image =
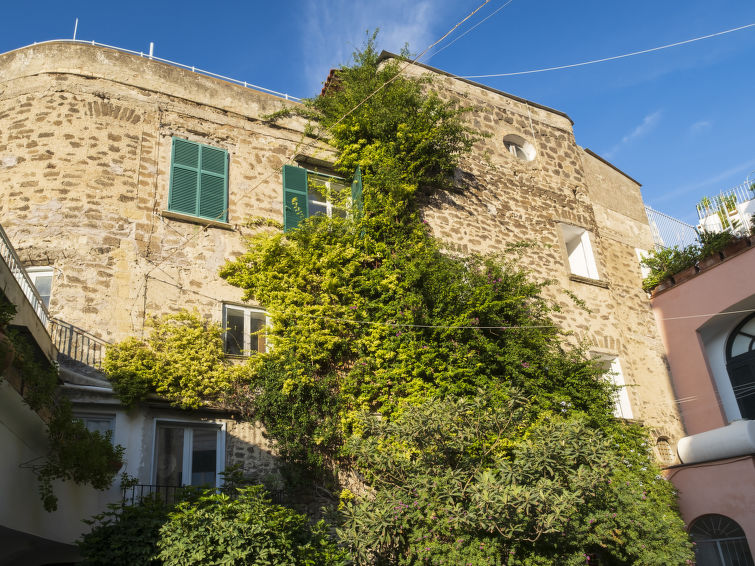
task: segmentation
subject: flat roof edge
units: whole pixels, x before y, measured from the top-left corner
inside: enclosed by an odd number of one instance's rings
[[[641,187],[642,185],[641,183],[620,169],[616,166],[588,148],[583,148],[584,151],[610,167],[627,178]]]
[[[565,113],[556,109],[534,102],[480,83],[463,78],[443,70],[418,62],[412,62],[412,64],[426,69],[435,73],[437,73],[489,91],[526,104],[561,116],[567,119],[574,126],[574,121]],[[378,58],[378,62],[393,58],[396,59],[405,59],[401,56],[385,50],[382,50]]]

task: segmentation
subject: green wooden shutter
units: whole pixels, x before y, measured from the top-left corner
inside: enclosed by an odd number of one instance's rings
[[[168,209],[173,211],[192,215],[196,214],[196,207],[198,195],[199,179],[199,145],[179,138],[173,138],[170,187]]]
[[[224,222],[227,220],[227,198],[228,156],[226,151],[208,146],[201,146],[201,158],[200,165],[201,171],[200,180],[199,203],[197,215],[208,219]]]
[[[228,190],[228,153],[224,150],[173,137],[170,188],[168,206],[169,210],[185,214],[223,222],[227,222]]]
[[[283,175],[284,231],[288,231],[297,227],[300,221],[308,216],[307,181],[307,171],[299,167],[288,165],[283,165]]]
[[[363,207],[362,184],[362,179],[360,167],[358,165],[353,177],[351,188],[351,202],[352,210],[356,210],[361,211]]]

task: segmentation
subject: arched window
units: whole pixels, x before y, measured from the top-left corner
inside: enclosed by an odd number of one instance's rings
[[[722,515],[710,514],[699,517],[691,525],[689,531],[692,538],[696,544],[695,551],[697,566],[755,566],[744,532],[736,522]]]
[[[729,337],[726,346],[726,353],[727,369],[735,397],[736,397],[742,418],[749,419],[755,419],[755,313],[743,320],[734,330]]]

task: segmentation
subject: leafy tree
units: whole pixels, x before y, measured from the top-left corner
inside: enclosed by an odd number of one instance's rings
[[[690,547],[669,486],[651,461],[641,432],[634,425],[617,425],[610,431],[595,430],[580,411],[569,408],[566,415],[543,413],[524,436],[518,430],[526,413],[516,395],[497,403],[484,393],[467,399],[431,400],[409,408],[394,422],[365,416],[363,434],[350,439],[349,447],[361,469],[368,470],[373,495],[342,504],[343,523],[338,534],[347,542],[357,563],[392,564],[585,564],[587,558],[599,556],[602,564],[664,565],[685,563],[690,557]]]
[[[550,315],[558,308],[542,297],[543,283],[535,283],[517,266],[517,246],[500,257],[456,257],[431,236],[417,206],[419,194],[436,190],[459,190],[453,174],[459,158],[479,139],[462,121],[465,109],[437,97],[428,81],[402,76],[400,62],[381,62],[371,41],[350,67],[342,67],[330,91],[296,111],[314,121],[311,129],[340,151],[336,166],[347,176],[359,165],[364,183],[363,208],[352,207],[348,218],[313,216],[286,233],[265,231],[250,239],[247,253],[223,267],[220,275],[268,310],[273,322],[269,352],[255,356],[224,392],[227,400],[249,418],[262,421],[283,457],[321,475],[331,464],[351,470],[361,477],[368,494],[344,504],[340,535],[358,563],[577,564],[599,554],[607,564],[680,564],[692,557],[669,483],[656,480],[657,469],[650,464],[642,434],[612,418],[613,392],[599,365],[588,360],[580,349],[568,347]],[[196,525],[236,519],[212,511],[206,518],[201,506],[186,507],[166,533],[200,533]]]

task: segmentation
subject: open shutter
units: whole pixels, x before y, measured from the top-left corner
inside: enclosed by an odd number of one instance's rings
[[[199,185],[200,159],[199,155],[200,145],[174,137],[172,150],[171,169],[171,177],[168,208],[173,211],[186,214],[195,215],[197,202]]]
[[[308,216],[307,181],[307,171],[299,167],[288,165],[283,165],[283,175],[284,231],[292,230],[298,226],[299,222]]]
[[[200,194],[198,216],[221,222],[227,221],[227,197],[228,155],[226,151],[208,146],[201,146],[200,177]]]
[[[352,182],[351,189],[351,195],[352,211],[357,210],[361,211],[363,209],[362,184],[362,179],[360,167],[357,165]]]

